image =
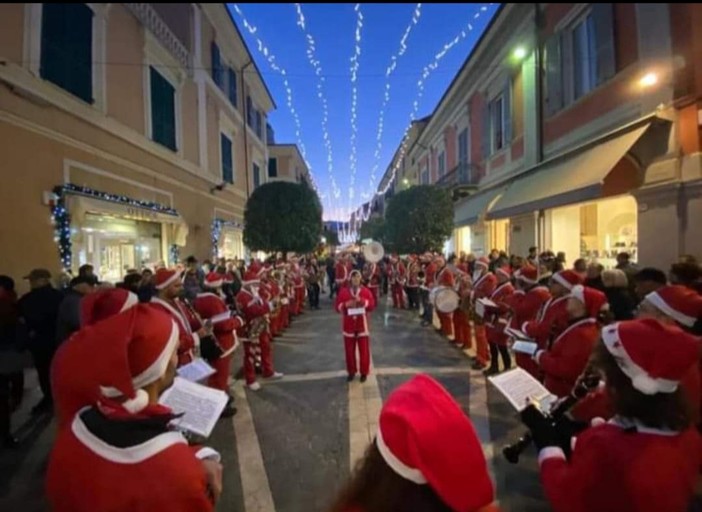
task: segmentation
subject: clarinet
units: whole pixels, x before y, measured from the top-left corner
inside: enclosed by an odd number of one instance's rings
[[[561,400],[547,415],[552,421],[556,421],[560,419],[591,391],[598,387],[601,378],[600,375],[586,371],[581,379],[571,391],[570,395]],[[530,431],[526,431],[518,440],[502,449],[502,454],[509,463],[514,464],[518,463],[521,454],[532,442],[532,435]]]

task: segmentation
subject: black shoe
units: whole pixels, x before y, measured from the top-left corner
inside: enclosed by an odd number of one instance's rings
[[[228,406],[224,408],[224,409],[220,415],[220,419],[229,418],[234,416],[237,412],[237,408],[232,405],[228,405]]]
[[[53,402],[47,398],[43,398],[40,402],[31,409],[31,416],[37,416],[51,411],[53,407]]]
[[[355,374],[349,374],[347,377],[347,382],[352,382],[355,378]]]
[[[8,449],[13,449],[19,446],[19,440],[10,435],[9,435],[3,440],[2,445],[2,447]]]
[[[477,370],[484,370],[486,367],[487,366],[481,363],[476,360],[471,367],[472,369]]]
[[[361,383],[365,383],[367,379],[367,375],[361,375],[360,380]]]
[[[255,368],[255,373],[258,375],[262,375],[263,373],[262,367],[258,365]]]
[[[483,371],[483,373],[485,376],[489,376],[496,375],[500,373],[499,369],[496,367],[489,367],[489,368]]]

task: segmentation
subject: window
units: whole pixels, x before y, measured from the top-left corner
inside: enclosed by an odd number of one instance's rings
[[[446,171],[446,163],[445,152],[443,151],[439,154],[438,159],[438,177],[441,178],[445,175]]]
[[[468,163],[469,159],[468,142],[468,128],[465,128],[459,133],[458,138],[458,159],[459,165],[464,166]]]
[[[222,175],[223,181],[232,184],[234,183],[233,164],[232,143],[231,139],[224,134],[221,134],[221,153]]]
[[[504,128],[503,97],[501,95],[490,103],[490,117],[492,149],[493,152],[497,151],[503,148],[505,144],[504,135]]]
[[[225,75],[224,71],[224,67],[222,63],[221,56],[219,48],[216,43],[212,42],[211,46],[212,68],[212,76],[213,80],[218,87],[223,88],[224,84]]]
[[[255,112],[255,132],[257,135],[259,139],[263,140],[262,119],[261,111],[257,110]]]
[[[40,76],[79,98],[89,103],[93,103],[92,70],[92,46],[93,12],[86,4],[72,3],[74,4],[62,3],[52,4],[43,4],[42,18]]]
[[[253,103],[250,96],[247,96],[246,101],[246,121],[248,125],[249,126],[253,128]]]
[[[429,183],[429,169],[427,165],[422,172],[421,179],[421,184],[426,185],[430,184]]]
[[[171,83],[162,76],[154,67],[150,67],[151,118],[151,130],[152,140],[176,152],[176,128],[175,105],[175,89]]]
[[[254,188],[256,188],[260,186],[260,170],[259,166],[255,163],[253,165],[253,178]]]
[[[227,92],[229,100],[234,107],[237,108],[237,87],[236,72],[232,68],[228,68],[228,88]]]
[[[268,163],[268,176],[271,178],[275,178],[278,176],[277,159],[278,158],[269,158]]]
[[[577,99],[586,94],[590,91],[595,88],[597,81],[597,68],[595,38],[594,21],[591,13],[573,29],[572,34],[574,76],[573,85],[573,98]]]

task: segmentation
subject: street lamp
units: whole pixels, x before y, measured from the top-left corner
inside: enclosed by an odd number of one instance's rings
[[[658,83],[658,75],[654,72],[648,72],[639,80],[639,84],[642,88],[646,88],[654,86]]]

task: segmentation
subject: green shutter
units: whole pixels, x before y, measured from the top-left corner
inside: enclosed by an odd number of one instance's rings
[[[175,107],[175,89],[155,68],[150,67],[151,96],[152,137],[154,141],[165,146],[176,152],[176,130]]]
[[[85,4],[58,4],[43,4],[42,21],[40,75],[44,78],[83,100],[89,103],[93,103],[92,88],[92,27],[93,11]]]
[[[212,68],[212,76],[213,80],[218,86],[222,87],[222,81],[223,77],[221,71],[221,60],[220,51],[216,43],[212,42],[211,46]]]
[[[254,163],[253,166],[253,178],[254,188],[257,188],[260,184],[260,170],[258,165]]]
[[[268,176],[272,178],[276,178],[278,175],[277,162],[277,158],[269,158],[268,163]]]
[[[597,86],[616,74],[613,3],[594,3],[592,9],[592,17],[594,26],[596,55],[595,59],[596,67],[596,74]]]
[[[228,68],[228,96],[230,101],[235,108],[237,108],[237,88],[236,73],[232,68]]]
[[[223,181],[229,183],[234,183],[233,170],[232,141],[225,135],[221,133],[221,149],[222,167]]]

